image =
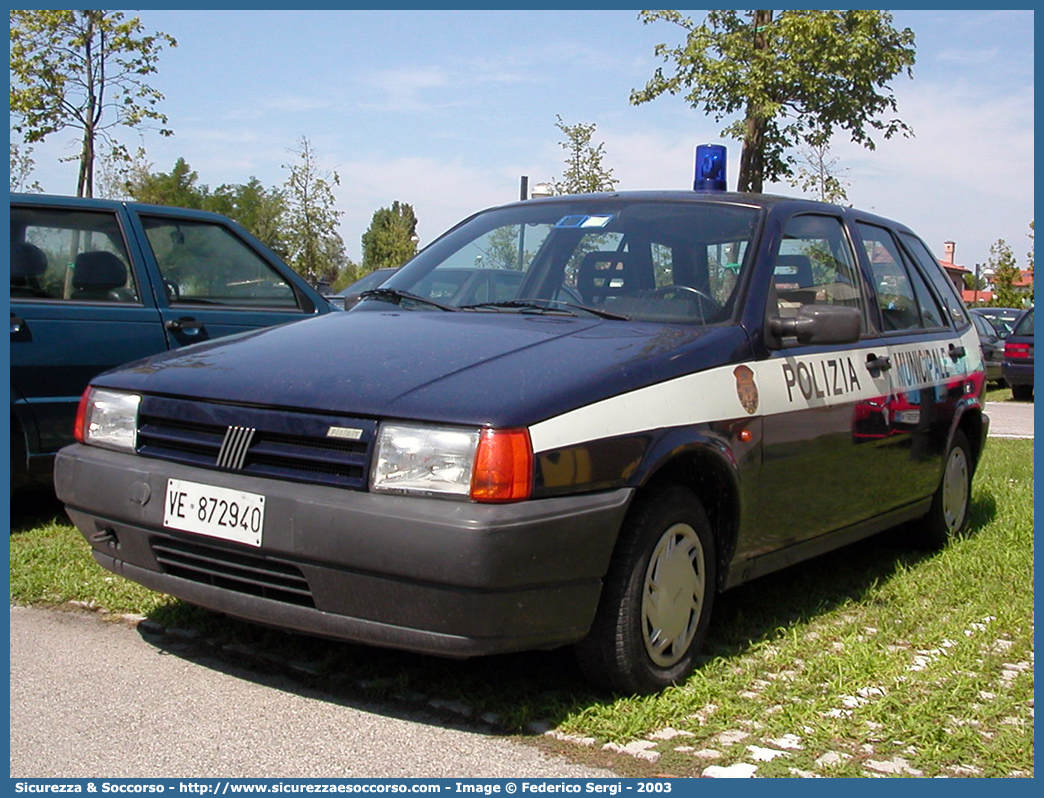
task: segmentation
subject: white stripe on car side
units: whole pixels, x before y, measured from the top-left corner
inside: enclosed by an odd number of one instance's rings
[[[973,328],[957,342],[966,348],[966,357],[955,362],[949,355],[950,340],[889,346],[885,339],[880,345],[820,354],[777,357],[757,362],[735,363],[684,376],[611,397],[532,425],[529,432],[536,454],[601,439],[666,428],[776,414],[862,401],[889,395],[895,390],[908,391],[933,386],[982,368],[977,336]],[[741,401],[736,370],[742,365],[751,370],[757,393],[757,407],[750,414]],[[892,369],[872,376],[865,363],[871,355],[892,360]]]

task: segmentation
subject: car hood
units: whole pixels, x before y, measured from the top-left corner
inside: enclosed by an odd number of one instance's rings
[[[748,340],[739,327],[711,328],[587,319],[550,314],[394,311],[340,313],[215,340],[131,364],[96,378],[94,384],[144,393],[359,416],[498,426],[528,425],[597,400],[659,381],[750,356]]]

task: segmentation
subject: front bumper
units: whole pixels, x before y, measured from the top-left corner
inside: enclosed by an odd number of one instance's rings
[[[76,444],[60,451],[55,466],[55,490],[101,566],[153,589],[243,619],[318,635],[448,656],[466,656],[551,647],[575,641],[586,635],[599,599],[601,583],[632,493],[629,489],[500,505],[485,505],[435,499],[385,495],[272,480],[190,467]],[[163,509],[167,480],[172,478],[263,494],[266,498],[264,542],[257,548],[163,528]]]

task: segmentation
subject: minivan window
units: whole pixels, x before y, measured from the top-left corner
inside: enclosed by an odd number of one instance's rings
[[[12,299],[32,298],[76,301],[138,303],[139,295],[122,233],[115,214],[108,212],[57,210],[42,208],[19,208],[11,206],[11,252],[10,295]]]
[[[298,308],[294,289],[267,261],[222,225],[190,221],[171,217],[141,216],[145,231],[160,271],[168,301],[172,304],[230,305],[263,308]]]

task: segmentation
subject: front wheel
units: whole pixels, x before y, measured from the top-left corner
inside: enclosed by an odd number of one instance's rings
[[[604,584],[602,597],[589,635],[576,646],[578,660],[589,680],[623,694],[652,693],[681,681],[691,672],[706,633],[715,594],[715,545],[710,523],[698,498],[690,491],[674,484],[649,490],[637,498],[626,519]]]

